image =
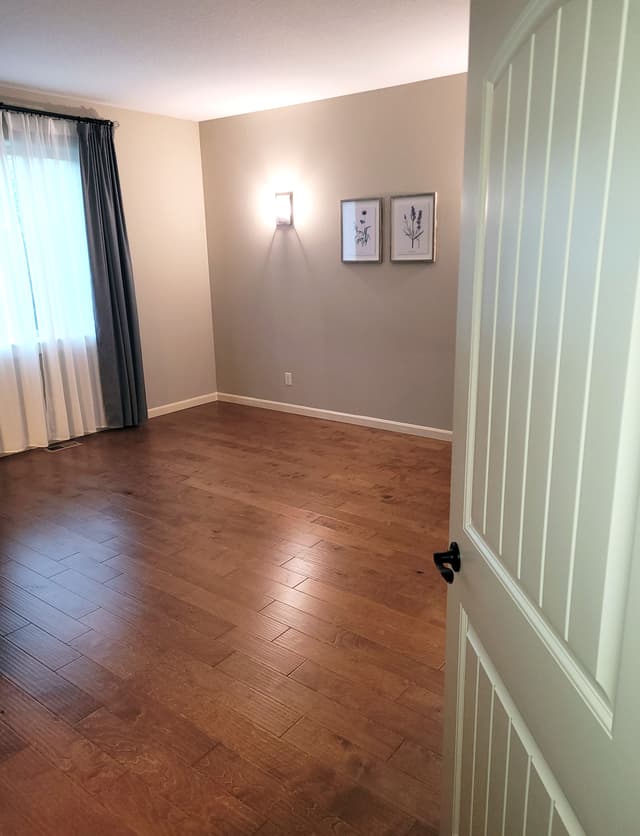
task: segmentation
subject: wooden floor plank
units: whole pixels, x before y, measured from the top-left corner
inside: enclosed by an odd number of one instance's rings
[[[85,656],[120,677],[127,678],[132,677],[136,674],[159,662],[161,657],[159,650],[155,655],[151,655],[148,648],[138,648],[131,644],[122,642],[112,639],[97,631],[90,630],[72,641],[72,646]]]
[[[183,717],[168,710],[142,690],[133,688],[130,682],[123,680],[86,658],[82,657],[61,669],[60,674],[101,701],[111,714],[131,725],[137,737],[147,738],[187,763],[192,763],[211,750],[216,742]]]
[[[12,788],[0,782],[0,835],[5,836],[49,836],[51,830],[46,830],[30,813],[24,799],[17,796]]]
[[[62,571],[59,562],[53,560],[21,543],[6,538],[2,540],[2,546],[0,555],[5,558],[9,558],[17,562],[47,578],[52,576]]]
[[[404,772],[422,782],[427,784],[439,794],[440,789],[441,757],[429,749],[422,747],[410,740],[405,740],[393,754],[388,763],[398,770]]]
[[[365,683],[379,693],[392,699],[401,695],[406,689],[408,683],[400,677],[390,672],[358,659],[352,654],[339,647],[324,643],[291,628],[276,639],[275,643],[306,658],[326,667],[345,678],[352,680],[356,679]]]
[[[403,739],[395,733],[364,718],[358,713],[345,708],[338,703],[313,690],[289,677],[282,675],[263,666],[240,653],[234,653],[218,665],[218,669],[291,708],[295,708],[299,713],[308,715],[318,722],[325,725],[337,733],[347,734],[365,750],[383,759],[389,758],[398,748]]]
[[[102,805],[114,817],[122,821],[140,836],[197,836],[205,832],[205,822],[186,812],[155,792],[138,776],[126,771],[115,784],[100,792],[99,799]]]
[[[305,717],[286,732],[283,739],[294,744],[310,755],[333,766],[358,782],[375,794],[398,806],[410,815],[415,817],[428,824],[432,825],[437,822],[437,793],[427,791],[431,788],[423,783],[366,753],[348,739],[341,736]]]
[[[433,689],[439,689],[441,674],[434,672],[434,665],[441,664],[442,654],[440,650],[435,654],[425,654],[427,659],[431,658],[433,664],[418,661],[400,652],[392,650],[353,631],[322,620],[278,601],[274,601],[262,610],[262,612],[294,628],[299,632],[342,649],[353,658],[395,674],[404,681]]]
[[[292,831],[284,830],[273,822],[272,821],[268,821],[256,832],[258,836],[288,836],[286,835]]]
[[[35,624],[62,641],[66,642],[86,631],[87,628],[75,619],[70,617],[64,613],[9,581],[5,580],[0,586],[0,607],[5,606],[27,621]]]
[[[343,609],[349,613],[361,623],[368,619],[377,624],[383,629],[389,631],[392,636],[401,635],[411,635],[415,639],[424,641],[423,649],[428,648],[432,644],[439,649],[441,643],[434,639],[434,632],[427,620],[418,619],[404,614],[361,595],[341,590],[337,587],[309,578],[296,587],[296,591],[321,600],[327,603]],[[399,645],[392,649],[401,649],[407,646],[407,641],[403,645],[398,638]]]
[[[398,702],[386,699],[358,682],[352,682],[342,678],[331,671],[308,660],[291,674],[292,678],[325,695],[339,703],[358,712],[372,721],[390,728],[404,738],[425,746],[437,752],[441,750],[442,724],[439,713],[431,717],[421,714]]]
[[[264,559],[252,558],[247,558],[240,561],[236,560],[236,566],[241,565],[241,568],[236,568],[231,572],[227,573],[226,576],[229,580],[242,580],[246,572],[253,572],[260,577],[272,580],[290,587],[294,587],[306,579],[306,576],[297,572],[286,568],[286,564],[282,565],[276,564]]]
[[[417,661],[422,661],[426,658],[436,667],[443,662],[443,634],[441,630],[433,630],[433,625],[426,619],[410,619],[404,628],[397,628],[395,618],[389,618],[390,609],[379,605],[362,613],[358,607],[350,607],[348,598],[340,595],[340,591],[323,585],[309,586],[313,581],[307,580],[294,589],[281,586],[277,595],[277,600],[312,615],[359,634],[394,651],[408,655]],[[318,597],[310,592],[321,592],[325,597]],[[367,601],[368,606],[373,602]]]
[[[51,767],[55,767],[91,793],[113,782],[124,771],[116,762],[77,732],[72,725],[62,720],[12,683],[0,676],[0,701],[3,711],[3,721],[47,761]]]
[[[136,644],[140,647],[148,648],[151,655],[168,650],[185,652],[210,665],[215,665],[231,652],[225,643],[214,640],[209,636],[193,629],[182,621],[167,617],[163,618],[158,611],[140,619],[121,618],[108,610],[100,608],[82,619],[83,623],[96,631],[114,639]]]
[[[253,833],[264,821],[264,817],[231,795],[223,788],[183,761],[173,757],[174,752],[172,748],[165,749],[154,740],[148,729],[137,725],[128,718],[118,717],[103,707],[87,717],[78,725],[78,729],[89,739],[147,784],[151,791],[157,793],[184,811],[192,814],[203,824],[206,831],[214,834],[237,833]]]
[[[72,569],[96,581],[103,583],[116,577],[120,574],[118,570],[111,568],[104,562],[100,562],[85,554],[77,553],[61,560],[56,564],[58,573],[62,572],[66,569]]]
[[[157,607],[166,617],[170,617],[172,621],[196,630],[206,636],[215,638],[231,629],[235,625],[215,615],[210,611],[198,607],[184,601],[180,597],[139,581],[136,576],[137,566],[132,573],[131,568],[134,562],[121,555],[111,560],[118,561],[117,565],[120,569],[120,573],[107,584],[109,588],[138,599],[150,607]],[[112,562],[107,560],[106,565],[110,568]],[[125,572],[125,566],[130,570]]]
[[[28,746],[26,741],[22,738],[6,724],[0,720],[0,762],[10,757]]]
[[[61,677],[55,672],[10,642],[8,638],[2,638],[0,642],[0,674],[13,682],[56,714],[65,719],[74,722],[94,710],[98,705],[94,699]]]
[[[21,564],[9,559],[0,560],[0,577],[8,580],[63,612],[70,617],[77,619],[95,609],[94,604],[71,591],[60,586],[53,580],[45,577]]]
[[[146,688],[158,699],[190,719],[209,734],[258,768],[265,770],[291,787],[301,787],[311,805],[324,805],[330,813],[353,824],[358,830],[368,828],[374,833],[387,834],[404,833],[410,823],[405,814],[363,789],[359,791],[350,780],[341,779],[331,768],[323,769],[321,763],[282,740],[257,727],[226,706],[221,706],[207,690],[191,683],[181,682],[179,688],[168,671],[155,670],[145,674],[143,681]]]
[[[15,613],[11,610],[4,606],[0,605],[0,636],[5,636],[23,627],[30,623],[25,619]]]
[[[31,749],[26,749],[0,765],[0,786],[14,793],[20,800],[38,827],[53,835],[90,833],[94,836],[131,836],[135,832],[124,823],[119,815],[111,815],[91,796],[56,769],[52,767],[39,755]]]
[[[105,558],[117,553],[110,548],[87,538],[65,527],[41,518],[36,517],[31,519],[29,524],[16,524],[13,528],[13,539],[14,539],[54,560],[58,560],[80,552],[89,555],[93,555],[99,558]]]
[[[357,595],[365,595],[370,599],[407,615],[419,617],[428,609],[428,582],[420,583],[421,577],[414,572],[407,578],[408,572],[399,572],[393,585],[389,583],[390,579],[388,567],[383,571],[379,571],[371,566],[364,567],[332,566],[326,561],[309,560],[299,556],[291,559],[283,567],[306,577]],[[304,590],[304,585],[295,585]]]
[[[280,646],[272,642],[268,642],[247,634],[238,629],[233,629],[218,640],[218,645],[230,651],[240,651],[255,660],[284,674],[290,674],[305,661],[304,657],[293,651]],[[287,628],[279,624],[278,629],[278,636],[285,632]]]
[[[179,576],[148,566],[136,566],[134,561],[123,554],[108,561],[109,565],[134,575],[141,583],[153,587],[205,611],[229,624],[240,627],[246,632],[269,641],[276,637],[282,629],[259,612],[223,596],[184,580]],[[270,598],[261,596],[254,600],[258,605],[258,610],[270,602]],[[109,583],[109,588],[121,587],[123,582],[120,578]],[[61,577],[60,582],[64,583],[65,576]]]
[[[11,633],[8,640],[54,671],[77,658],[80,654],[68,645],[60,641],[34,624],[28,624]]]
[[[285,625],[307,635],[330,644],[337,644],[340,634],[345,629],[333,623],[325,621],[300,609],[277,600],[275,600],[262,610],[265,615],[278,621]]]
[[[440,716],[442,712],[442,696],[444,692],[444,670],[440,669],[433,673],[432,680],[428,688],[423,688],[413,684],[409,686],[405,692],[398,698],[399,702],[428,717]]]
[[[216,783],[263,815],[268,817],[288,834],[307,834],[318,833],[330,836],[339,833],[345,836],[350,833],[357,833],[346,822],[328,812],[319,813],[301,791],[296,788],[290,789],[266,771],[258,768],[223,745],[219,745],[194,765],[195,769],[212,778]]]

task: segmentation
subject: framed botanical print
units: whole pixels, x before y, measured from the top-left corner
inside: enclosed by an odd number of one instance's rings
[[[380,263],[382,259],[382,198],[366,198],[345,200],[341,200],[341,259],[343,263],[364,262]]]
[[[436,193],[425,193],[423,194],[396,196],[391,197],[391,262],[431,262],[435,261],[436,209]]]

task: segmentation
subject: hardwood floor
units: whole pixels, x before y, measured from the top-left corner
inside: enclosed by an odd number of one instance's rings
[[[447,443],[226,404],[214,404],[158,418],[139,430],[100,434],[62,452],[36,451],[0,460],[0,833],[9,836],[229,834],[374,834],[434,836],[438,827],[444,642],[445,587],[432,566],[431,552],[446,545],[450,451]]]

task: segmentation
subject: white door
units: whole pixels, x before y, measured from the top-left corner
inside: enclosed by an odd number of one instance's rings
[[[472,0],[458,338],[451,535],[460,545],[463,567],[450,588],[448,606],[447,707],[443,835],[534,836],[634,836],[640,833],[640,532],[638,515],[640,451],[640,0]]]

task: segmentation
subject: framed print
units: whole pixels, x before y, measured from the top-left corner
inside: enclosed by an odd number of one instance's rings
[[[397,196],[391,197],[391,262],[433,262],[435,258],[436,206],[436,193],[424,193],[424,194]]]
[[[341,259],[343,263],[364,262],[380,263],[382,259],[382,198],[366,198],[366,199],[341,200]]]

